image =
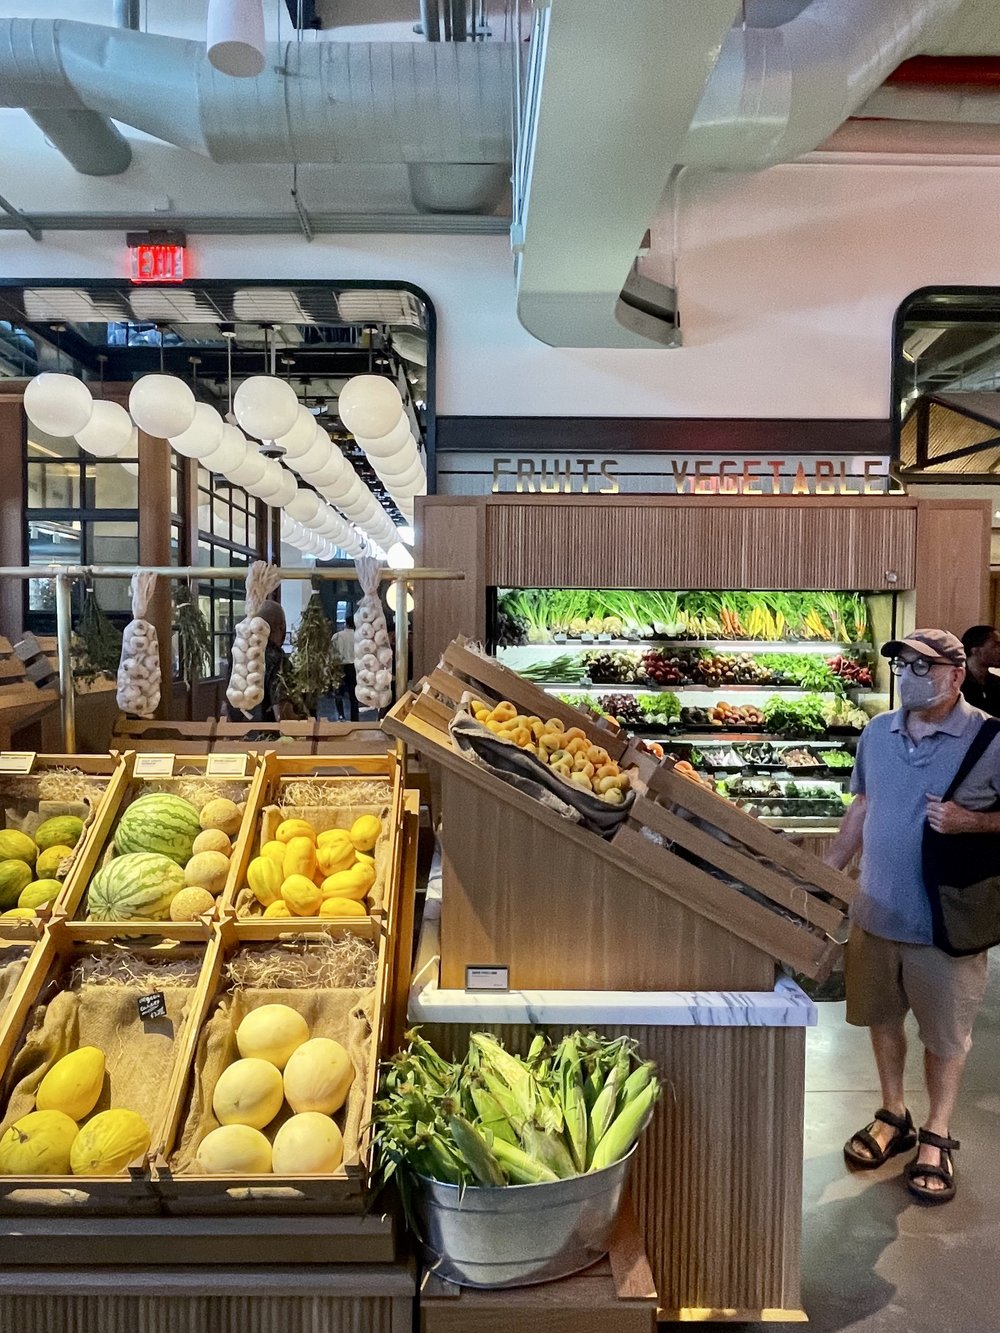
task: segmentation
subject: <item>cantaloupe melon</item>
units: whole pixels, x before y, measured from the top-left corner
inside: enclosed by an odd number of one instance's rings
[[[309,1040],[309,1027],[303,1016],[290,1006],[282,1004],[265,1004],[252,1010],[244,1017],[237,1031],[237,1044],[242,1057],[265,1060],[278,1069],[283,1069],[296,1048]]]

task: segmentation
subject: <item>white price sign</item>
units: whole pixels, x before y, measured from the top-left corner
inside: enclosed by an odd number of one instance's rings
[[[507,991],[509,987],[509,968],[505,966],[470,966],[466,966],[466,991],[494,990]]]
[[[173,777],[175,759],[175,755],[170,753],[147,753],[136,756],[134,768],[134,776],[147,779]]]
[[[245,753],[232,753],[230,754],[210,754],[207,760],[206,775],[210,777],[223,778],[246,778],[249,756]]]
[[[0,774],[19,775],[27,775],[31,773],[36,757],[36,752],[0,752]]]

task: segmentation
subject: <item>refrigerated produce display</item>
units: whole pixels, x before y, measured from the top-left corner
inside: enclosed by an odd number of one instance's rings
[[[871,716],[889,706],[889,695],[877,693],[877,624],[885,637],[893,633],[897,618],[896,594],[852,592],[770,592],[573,590],[534,588],[497,590],[490,643],[499,661],[571,704],[611,718],[653,746],[686,761],[734,803],[780,828],[834,827],[850,798],[847,792],[857,738]]]

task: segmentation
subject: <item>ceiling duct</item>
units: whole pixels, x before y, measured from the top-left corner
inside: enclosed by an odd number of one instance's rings
[[[495,183],[508,177],[516,47],[511,43],[361,43],[331,42],[270,44],[263,74],[253,79],[230,79],[211,68],[202,43],[65,20],[0,19],[0,105],[53,113],[88,111],[222,163],[458,164],[492,171],[493,194],[484,191],[481,171],[475,174],[470,191],[485,212],[500,203]],[[446,181],[448,212],[461,206],[456,180]],[[437,206],[424,192],[417,206]]]
[[[514,243],[518,280],[518,314],[522,324],[540,340],[558,346],[673,346],[678,342],[672,290],[643,283],[633,271],[643,236],[675,167],[755,170],[811,152],[856,111],[903,59],[919,52],[923,37],[938,33],[962,0],[813,0],[781,22],[758,27],[743,22],[740,0],[704,0],[696,6],[652,0],[619,0],[611,26],[601,20],[588,0],[549,0],[535,10],[515,181]]]

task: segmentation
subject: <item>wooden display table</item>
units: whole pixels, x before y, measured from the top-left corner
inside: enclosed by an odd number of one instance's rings
[[[480,1333],[485,1329],[502,1329],[504,1333],[653,1333],[657,1308],[656,1290],[630,1204],[625,1202],[609,1256],[584,1271],[558,1281],[531,1286],[493,1290],[462,1288],[426,1272],[420,1288],[420,1333]]]

